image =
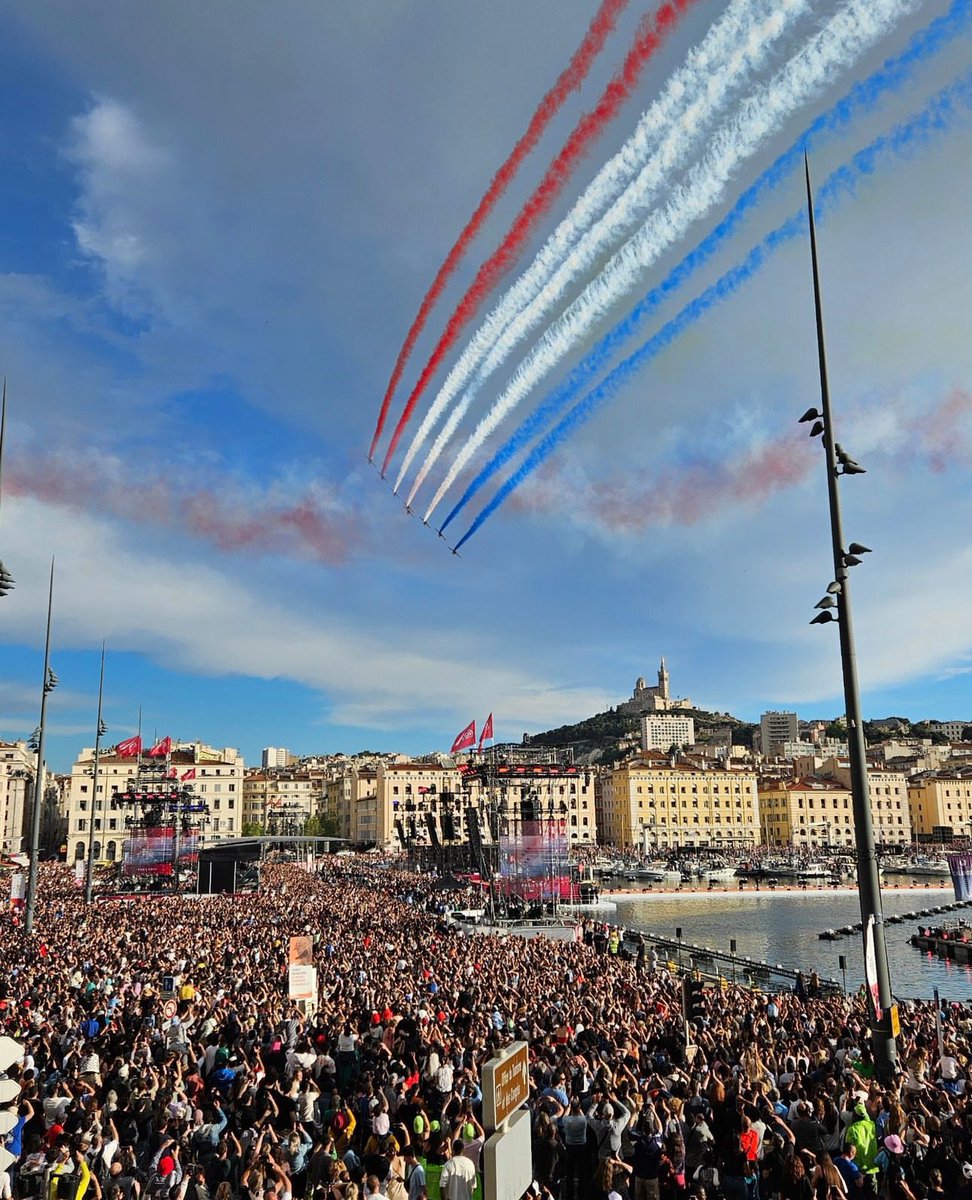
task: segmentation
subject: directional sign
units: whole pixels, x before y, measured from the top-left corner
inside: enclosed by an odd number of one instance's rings
[[[483,1068],[482,1079],[484,1126],[490,1130],[496,1129],[507,1121],[511,1114],[528,1099],[530,1086],[528,1046],[525,1041],[513,1042],[505,1054],[488,1062]]]

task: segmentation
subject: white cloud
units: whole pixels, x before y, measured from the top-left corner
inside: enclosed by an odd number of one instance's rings
[[[149,213],[173,164],[170,154],[153,144],[131,110],[114,99],[99,98],[87,112],[73,119],[66,155],[77,168],[80,190],[73,227],[80,251],[98,262],[105,275],[109,297],[124,309],[146,303],[145,269],[158,261],[160,249]]]
[[[168,667],[203,676],[235,675],[286,679],[320,691],[332,722],[388,728],[428,725],[441,731],[441,717],[453,718],[484,699],[514,728],[546,727],[607,706],[609,698],[599,690],[561,686],[514,667],[497,666],[502,657],[483,639],[453,628],[437,641],[449,648],[437,655],[435,637],[419,632],[411,644],[403,644],[399,630],[364,632],[353,618],[311,603],[314,616],[272,591],[272,581],[255,576],[252,587],[238,573],[138,549],[107,524],[21,499],[3,510],[10,529],[4,545],[10,564],[17,563],[17,588],[4,601],[6,634],[31,642],[39,636],[38,615],[46,609],[46,583],[50,552],[56,556],[55,640],[58,647],[91,647],[109,631],[113,649],[142,651]]]

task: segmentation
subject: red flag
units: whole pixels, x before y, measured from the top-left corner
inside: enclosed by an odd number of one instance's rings
[[[168,736],[157,741],[147,753],[147,757],[165,757],[171,752],[172,738]]]
[[[478,751],[482,751],[484,741],[493,739],[493,714],[491,712],[483,726],[478,745]]]
[[[177,768],[175,766],[171,766],[168,773],[167,778],[176,779],[178,776]]]
[[[450,752],[454,754],[462,750],[470,748],[476,744],[476,736],[475,719],[459,733],[455,739]]]
[[[115,748],[115,752],[116,756],[124,758],[133,757],[137,757],[141,754],[142,746],[142,741],[140,735],[136,735],[117,744]]]
[[[196,776],[196,769],[193,767],[183,773],[180,777],[181,781],[195,780]]]

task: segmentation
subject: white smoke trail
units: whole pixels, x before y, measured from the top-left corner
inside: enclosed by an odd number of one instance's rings
[[[606,314],[638,284],[645,269],[684,235],[690,224],[703,216],[721,197],[733,171],[780,127],[781,123],[879,40],[901,16],[913,10],[920,0],[851,0],[764,85],[759,87],[710,141],[706,156],[689,172],[685,184],[677,188],[665,208],[653,214],[541,337],[457,455],[422,519],[427,520],[463,467],[505,417],[570,350],[575,347]]]
[[[449,405],[476,374],[476,387],[481,386],[500,359],[476,371],[511,322],[531,303],[566,257],[580,251],[576,244],[589,232],[594,235],[582,253],[590,264],[612,244],[610,239],[629,235],[644,216],[667,170],[683,162],[704,137],[707,127],[770,54],[773,44],[814,0],[734,0],[668,81],[661,94],[641,118],[636,129],[620,151],[606,163],[515,284],[510,287],[467,344],[436,397],[409,446],[396,479],[397,492],[416,455]],[[441,449],[438,443],[431,460],[425,464],[409,498],[408,504]],[[611,208],[611,231],[602,230],[601,217]],[[536,309],[532,329],[546,314]],[[526,328],[516,336],[523,337],[530,331]]]

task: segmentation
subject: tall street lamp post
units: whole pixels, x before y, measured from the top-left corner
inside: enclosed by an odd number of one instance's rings
[[[865,943],[865,972],[869,988],[877,988],[869,999],[873,1051],[876,1072],[881,1079],[888,1082],[895,1072],[897,1055],[893,1024],[895,1015],[887,955],[879,875],[868,786],[866,753],[857,674],[849,585],[849,569],[861,562],[860,555],[870,551],[857,543],[844,544],[838,486],[838,476],[865,473],[835,440],[827,371],[812,191],[808,161],[806,177],[822,412],[810,408],[799,420],[812,423],[810,437],[822,435],[826,463],[834,577],[818,607],[820,611],[811,624],[838,623],[852,792],[859,897]]]
[[[93,787],[87,844],[85,879],[85,902],[90,905],[93,894],[93,846],[95,826],[95,819],[99,804],[98,797],[98,788],[101,738],[108,730],[102,718],[103,690],[105,659],[105,646],[103,642],[100,670],[96,734],[94,754]]]
[[[50,577],[40,718],[37,734],[37,768],[35,773],[31,822],[30,853],[25,915],[25,930],[29,935],[32,931],[36,905],[36,900],[44,774],[44,745],[46,726],[46,712],[47,698],[57,685],[58,679],[50,666],[50,652],[54,567],[54,561],[52,557]]]
[[[2,401],[0,401],[0,497],[2,497],[2,475],[5,429],[6,397],[6,379],[3,380]],[[15,580],[0,560],[0,597],[12,590]]]

